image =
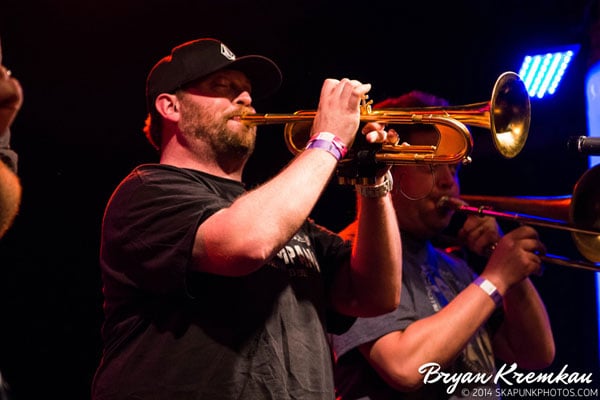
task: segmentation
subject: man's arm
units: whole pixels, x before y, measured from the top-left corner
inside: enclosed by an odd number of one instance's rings
[[[499,359],[515,362],[522,368],[531,369],[545,368],[553,361],[555,354],[555,347],[553,335],[546,309],[542,300],[529,277],[511,288],[504,297],[504,306],[505,316],[503,322],[494,338],[494,350]]]
[[[14,120],[22,104],[23,96],[22,89],[19,83],[2,64],[2,54],[0,49],[0,236],[1,238],[12,224],[20,206],[22,189],[19,178],[16,174],[17,170],[17,153],[10,148],[10,126]]]
[[[353,249],[350,264],[347,268],[341,270],[336,279],[332,294],[332,301],[336,309],[342,313],[355,316],[367,317],[374,316],[393,311],[398,307],[400,300],[402,273],[402,251],[400,235],[395,210],[389,193],[372,197],[358,196],[357,220],[354,227],[356,234],[353,238]],[[379,186],[383,184],[380,177]]]
[[[0,237],[4,236],[6,232],[12,224],[18,212],[21,201],[21,192],[22,190],[18,176],[4,163],[0,161]]]

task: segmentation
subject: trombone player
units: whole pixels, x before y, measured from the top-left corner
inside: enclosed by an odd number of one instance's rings
[[[394,186],[392,197],[402,237],[403,268],[400,306],[393,312],[377,317],[358,319],[349,331],[331,338],[336,359],[335,377],[338,399],[442,399],[466,397],[499,398],[499,389],[492,381],[453,386],[438,379],[443,372],[456,379],[463,372],[492,377],[499,367],[496,360],[533,370],[548,367],[555,357],[554,339],[545,307],[529,276],[540,272],[541,260],[537,253],[544,253],[545,249],[534,229],[524,225],[503,236],[495,219],[490,217],[468,216],[458,235],[470,250],[481,255],[488,253],[489,259],[479,276],[465,261],[434,247],[432,240],[449,225],[454,210],[438,207],[439,200],[444,196],[459,198],[459,164],[413,165],[396,165],[392,167]],[[374,108],[447,106],[447,101],[422,92],[414,91],[406,95],[380,103]],[[428,144],[426,138],[437,135],[432,125],[408,125],[397,132],[401,139],[411,144]],[[352,240],[356,227],[352,224],[341,233]]]

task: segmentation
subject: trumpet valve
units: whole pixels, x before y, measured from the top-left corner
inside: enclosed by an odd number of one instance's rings
[[[370,98],[366,94],[362,96],[361,101],[360,109],[361,115],[370,115],[372,112],[372,108],[373,100],[367,100]]]

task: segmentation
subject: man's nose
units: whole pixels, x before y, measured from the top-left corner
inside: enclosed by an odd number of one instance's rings
[[[247,91],[242,91],[242,92],[238,94],[234,101],[237,104],[245,105],[246,106],[250,106],[252,102],[252,98],[249,92]]]

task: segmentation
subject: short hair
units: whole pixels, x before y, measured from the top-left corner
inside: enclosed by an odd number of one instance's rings
[[[162,120],[158,112],[154,109],[148,113],[144,124],[143,131],[147,139],[150,143],[156,150],[160,150],[161,144],[161,140]]]

